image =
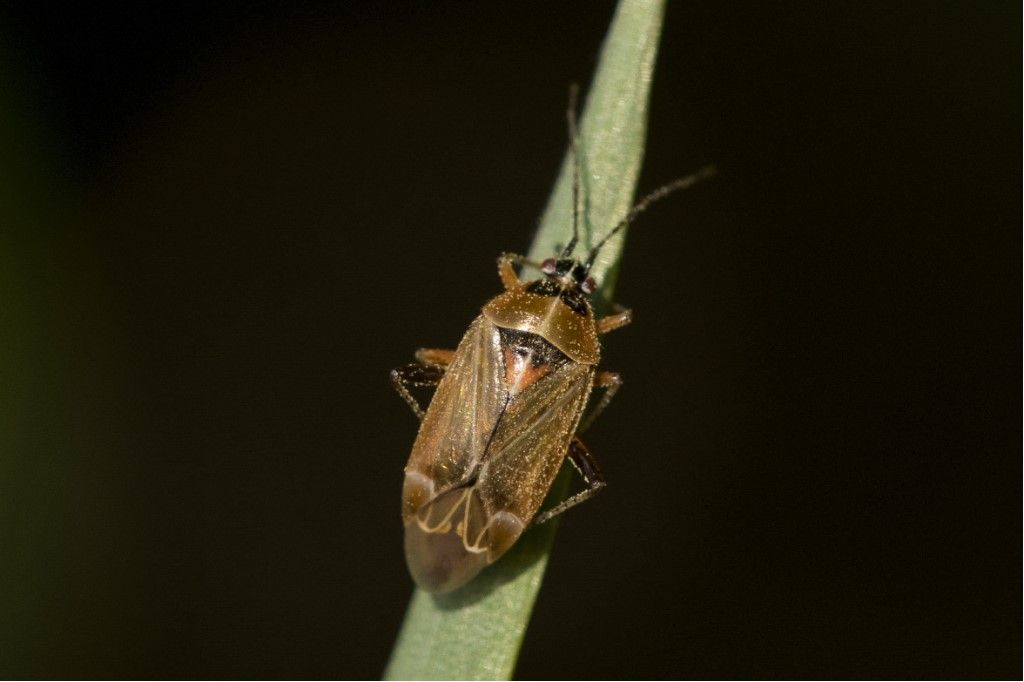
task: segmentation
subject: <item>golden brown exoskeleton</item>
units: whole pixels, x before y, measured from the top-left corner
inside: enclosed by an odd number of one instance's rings
[[[589,272],[601,247],[652,202],[715,172],[711,166],[645,196],[580,262],[571,257],[578,241],[578,164],[574,164],[573,203],[573,236],[559,256],[537,264],[508,253],[498,259],[500,278],[506,290],[485,305],[454,350],[421,349],[415,354],[418,362],[392,370],[392,382],[422,422],[405,471],[402,504],[407,564],[416,583],[425,590],[441,593],[457,589],[505,553],[529,525],[542,523],[595,494],[605,485],[600,470],[577,433],[605,408],[622,383],[617,373],[597,370],[600,353],[599,335],[629,324],[632,315],[627,309],[597,320],[590,300],[596,286]],[[538,511],[558,471],[567,457],[586,482],[586,489],[538,515]],[[412,387],[437,387],[433,398],[425,413],[408,389]],[[606,388],[602,398],[581,425],[581,419],[593,387]],[[542,278],[522,282],[513,265],[526,264],[540,270]],[[574,157],[576,152],[574,106],[569,104],[569,131]]]
[[[589,497],[604,485],[599,469],[575,434],[594,383],[608,389],[592,416],[605,406],[621,383],[617,374],[595,370],[600,356],[598,334],[628,324],[629,310],[595,321],[589,299],[592,283],[576,261],[549,259],[540,266],[546,277],[532,282],[520,282],[511,264],[523,258],[504,254],[499,260],[499,272],[507,290],[486,304],[455,351],[419,350],[418,363],[393,371],[396,386],[423,421],[406,468],[402,512],[406,530],[406,558],[415,581],[426,590],[440,593],[459,587],[508,549],[531,522],[540,523]],[[567,455],[583,476],[589,488],[533,520],[559,469]],[[425,415],[406,387],[436,384],[436,392]]]

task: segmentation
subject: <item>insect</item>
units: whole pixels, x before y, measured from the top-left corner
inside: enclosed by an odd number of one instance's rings
[[[405,470],[402,501],[406,559],[411,575],[421,588],[438,594],[451,591],[469,582],[478,572],[501,557],[531,524],[541,524],[593,496],[606,485],[600,468],[578,435],[605,409],[623,382],[617,373],[597,369],[600,356],[599,336],[629,324],[632,311],[620,308],[608,316],[596,319],[591,298],[598,286],[589,273],[601,248],[651,203],[714,172],[713,166],[671,183],[645,196],[580,260],[573,256],[579,241],[579,169],[574,87],[567,115],[573,166],[573,222],[571,239],[557,256],[536,264],[519,255],[504,253],[498,259],[498,273],[505,291],[489,301],[469,327],[455,350],[419,349],[415,355],[417,362],[392,370],[391,382],[422,422]],[[566,457],[575,466],[587,487],[538,515],[541,504]],[[409,390],[414,387],[435,387],[435,392],[426,412]],[[543,273],[539,279],[521,282],[514,265],[530,265]],[[593,388],[605,389],[600,399],[585,419],[583,415]]]

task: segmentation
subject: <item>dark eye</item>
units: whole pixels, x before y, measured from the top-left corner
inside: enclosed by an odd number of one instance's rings
[[[557,263],[556,259],[552,258],[548,258],[543,261],[541,265],[541,270],[544,274],[548,275],[552,275],[556,274],[557,270]]]
[[[588,276],[580,285],[581,290],[588,295],[593,293],[596,288],[596,283],[593,278]]]

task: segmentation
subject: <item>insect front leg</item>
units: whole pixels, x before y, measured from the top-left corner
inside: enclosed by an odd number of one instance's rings
[[[502,253],[498,258],[498,273],[503,285],[506,290],[511,290],[522,285],[513,265],[528,265],[536,269],[540,270],[540,265],[532,261],[521,255],[510,253]]]
[[[604,371],[600,371],[595,374],[594,385],[597,388],[605,388],[604,392],[596,406],[592,410],[582,421],[576,432],[580,433],[584,432],[604,410],[610,403],[612,399],[621,387],[623,383],[621,376],[616,372]]]
[[[539,525],[544,523],[592,497],[606,486],[605,480],[596,461],[588,449],[578,437],[574,437],[569,446],[568,458],[587,485],[586,489],[573,495],[535,518],[533,525]]]
[[[624,308],[619,305],[614,305],[616,312],[610,315],[603,317],[596,321],[597,330],[599,334],[604,334],[628,325],[632,320],[632,310]]]
[[[415,387],[432,388],[437,386],[444,374],[444,368],[437,366],[428,366],[416,363],[411,363],[392,370],[390,376],[394,388],[410,407],[418,419],[423,420],[424,410],[408,388]]]

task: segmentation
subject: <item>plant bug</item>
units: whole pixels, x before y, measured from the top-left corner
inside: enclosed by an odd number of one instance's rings
[[[579,240],[579,172],[574,86],[571,90],[567,118],[573,165],[573,236],[557,256],[536,264],[516,254],[501,254],[497,270],[505,291],[489,301],[469,327],[455,350],[419,349],[415,355],[417,362],[392,370],[391,382],[422,422],[405,470],[402,500],[406,560],[411,574],[418,586],[433,593],[449,592],[469,582],[478,572],[501,557],[531,524],[541,524],[594,495],[606,485],[599,466],[578,435],[605,409],[623,382],[617,373],[597,369],[600,356],[599,336],[630,323],[631,311],[624,309],[596,319],[591,300],[597,286],[589,273],[602,246],[653,202],[716,172],[712,166],[668,184],[642,198],[580,261],[573,255]],[[585,481],[585,489],[538,515],[538,511],[560,467],[567,457]],[[410,391],[413,386],[437,388],[426,412]],[[539,279],[521,282],[514,265],[530,265],[543,273]],[[589,416],[581,419],[594,387],[606,389]]]

